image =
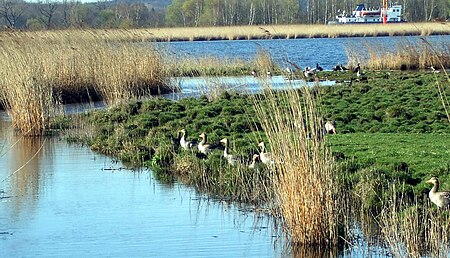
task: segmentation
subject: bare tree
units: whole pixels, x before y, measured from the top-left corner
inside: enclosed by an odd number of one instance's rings
[[[0,0],[0,14],[6,22],[7,23],[7,27],[11,28],[15,28],[18,20],[20,19],[26,9],[26,5],[23,1],[17,0]]]
[[[58,6],[58,4],[57,2],[53,2],[49,0],[44,1],[46,2],[39,1],[38,3],[38,7],[39,11],[42,16],[41,19],[42,21],[45,25],[47,29],[50,29],[52,26],[52,22],[53,18]]]

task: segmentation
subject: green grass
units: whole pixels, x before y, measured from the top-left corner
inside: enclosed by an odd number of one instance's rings
[[[398,132],[419,133],[435,132],[440,133],[450,133],[450,127],[436,87],[436,80],[444,86],[449,84],[445,76],[441,74],[436,78],[431,74],[424,72],[407,72],[385,71],[382,72],[367,72],[368,83],[344,83],[340,86],[323,88],[321,92],[323,112],[327,117],[336,121],[338,125],[338,131],[342,133],[365,132],[373,133],[377,132],[392,133]],[[350,80],[351,74],[342,74],[340,80]],[[450,88],[446,87],[446,94],[450,95]]]
[[[443,188],[450,190],[450,178],[449,174],[450,170],[450,134],[422,133],[417,134],[407,133],[352,133],[350,134],[333,135],[328,137],[328,142],[333,152],[340,152],[344,154],[346,158],[352,159],[361,167],[368,167],[375,168],[381,173],[385,173],[391,180],[395,180],[405,181],[415,187],[416,192],[420,192],[425,189],[429,189],[432,187],[423,182],[434,176],[439,176]]]
[[[432,133],[428,134],[382,133],[354,133],[350,134],[333,135],[328,138],[332,150],[342,152],[348,157],[357,157],[361,162],[378,164],[384,166],[395,163],[406,162],[410,170],[423,174],[436,174],[440,168],[450,162],[450,134],[436,134]]]
[[[431,187],[423,182],[432,175],[438,175],[444,189],[450,189],[449,160],[450,126],[439,98],[435,84],[436,80],[433,74],[421,72],[385,72],[366,72],[369,79],[367,83],[360,82],[344,83],[331,87],[316,88],[314,91],[319,98],[320,110],[325,118],[336,120],[338,135],[328,136],[333,153],[342,152],[347,159],[343,161],[344,173],[348,174],[351,187],[355,189],[365,189],[369,183],[376,194],[371,205],[375,205],[380,198],[383,187],[394,180],[404,181],[409,186],[408,191],[418,193],[427,191]],[[73,135],[72,139],[88,144],[94,150],[116,157],[130,166],[144,166],[153,168],[164,178],[171,178],[176,174],[188,175],[187,182],[215,195],[247,201],[250,199],[241,197],[242,181],[238,175],[247,175],[245,170],[239,171],[227,168],[219,150],[207,160],[198,160],[194,154],[182,152],[174,142],[178,130],[185,128],[189,134],[189,139],[198,139],[198,135],[203,132],[207,133],[209,142],[217,142],[226,136],[230,141],[230,153],[240,155],[248,159],[258,151],[258,141],[267,140],[260,123],[256,118],[252,97],[234,93],[224,93],[212,100],[202,97],[197,99],[189,98],[178,101],[156,98],[144,101],[136,101],[72,118],[76,127],[82,128],[83,134]],[[344,81],[352,79],[353,73],[328,74],[329,78]],[[438,78],[444,86],[446,79],[442,76]],[[255,194],[251,202],[262,195]],[[199,173],[188,173],[194,169]],[[287,105],[280,101],[277,105]],[[65,127],[59,123],[57,127]],[[267,101],[261,96],[261,101]]]

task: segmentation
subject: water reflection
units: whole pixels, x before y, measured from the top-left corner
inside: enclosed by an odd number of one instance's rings
[[[5,190],[7,198],[0,198],[0,253],[9,257],[36,256],[72,256],[76,257],[95,256],[139,256],[146,255],[158,257],[238,257],[278,257],[282,250],[273,247],[274,236],[269,219],[246,209],[232,204],[214,201],[206,196],[200,195],[192,188],[186,187],[178,183],[163,185],[154,179],[150,171],[131,171],[119,168],[123,166],[107,157],[93,153],[86,147],[71,145],[57,139],[41,138],[22,138],[14,135],[2,120],[0,143],[7,145],[0,157],[0,177],[3,181],[0,188]]]
[[[41,160],[45,158],[44,163],[52,163],[52,153],[51,144],[45,144],[46,140],[45,138],[35,137],[25,137],[15,136],[11,138],[14,144],[9,150],[8,157],[9,162],[8,175],[10,184],[9,189],[10,195],[15,196],[11,200],[12,206],[14,207],[12,216],[18,217],[23,209],[26,208],[28,212],[33,212],[40,190],[42,184],[46,184],[50,179],[46,177],[51,177],[53,171],[46,171],[46,173],[42,173],[41,166],[42,162]]]

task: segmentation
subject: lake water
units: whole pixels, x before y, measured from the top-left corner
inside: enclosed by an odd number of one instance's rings
[[[274,228],[271,217],[253,212],[251,208],[211,199],[177,182],[165,184],[153,178],[151,171],[133,171],[125,169],[121,163],[103,155],[97,154],[83,146],[69,144],[57,138],[22,138],[14,135],[4,113],[0,113],[0,190],[0,257],[209,257],[380,257],[386,255],[386,250],[370,244],[362,238],[357,239],[352,246],[342,250],[323,250],[312,248],[292,250],[284,244],[283,236]]]
[[[317,62],[323,69],[331,70],[337,63],[346,64],[348,60],[346,51],[349,49],[361,50],[361,56],[367,57],[367,50],[366,46],[376,49],[379,47],[386,50],[393,49],[401,45],[410,44],[408,45],[423,44],[422,38],[426,39],[429,43],[436,47],[441,47],[444,43],[447,47],[450,40],[450,35],[444,36],[435,36],[421,37],[417,36],[397,37],[372,37],[350,38],[322,38],[300,39],[263,40],[221,41],[208,41],[204,42],[200,41],[188,42],[161,42],[156,44],[175,58],[211,56],[222,59],[227,58],[240,58],[246,60],[250,60],[254,58],[259,50],[267,51],[281,67],[288,67],[286,60],[293,62],[302,67],[309,66],[314,68]]]
[[[243,207],[211,200],[192,189],[176,182],[172,184],[164,184],[154,179],[150,171],[132,171],[123,169],[121,164],[107,157],[92,152],[86,147],[68,144],[64,141],[53,138],[22,138],[14,136],[4,116],[0,124],[1,131],[0,144],[0,187],[4,192],[0,197],[0,248],[2,257],[68,257],[121,257],[125,256],[172,257],[279,257],[283,251],[281,247],[274,246],[274,241],[278,240],[277,234],[273,229],[268,218],[249,211]]]
[[[276,231],[269,217],[251,212],[245,207],[212,200],[177,182],[165,184],[155,179],[150,171],[131,171],[123,168],[121,163],[91,151],[86,147],[68,144],[63,140],[52,138],[22,138],[13,134],[10,121],[4,112],[0,114],[0,256],[13,257],[33,257],[37,256],[54,257],[68,256],[75,257],[121,257],[125,256],[172,257],[331,257],[352,257],[385,256],[387,251],[370,244],[362,237],[345,250],[327,253],[314,249],[292,251],[284,247],[282,239]],[[302,66],[318,63],[327,69],[338,63],[346,63],[345,45],[364,41],[373,44],[395,45],[404,38],[372,38],[348,39],[313,39],[246,41],[190,42],[158,43],[162,47],[179,56],[191,56],[210,55],[221,57],[236,57],[252,58],[260,47],[269,51],[280,64],[286,57]],[[199,79],[184,78],[181,82],[187,90],[197,84]],[[247,86],[252,78],[234,78],[230,87],[235,87],[243,80]],[[450,41],[449,36],[429,38],[435,42]],[[419,37],[408,37],[409,40],[419,41]],[[71,112],[80,108],[71,106]]]

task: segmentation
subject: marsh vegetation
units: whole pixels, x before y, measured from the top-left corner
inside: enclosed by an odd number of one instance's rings
[[[102,37],[94,34],[68,31],[50,32],[46,34],[18,32],[12,33],[3,33],[0,45],[2,61],[0,71],[0,100],[11,117],[14,127],[26,135],[39,135],[44,133],[48,127],[50,119],[55,116],[58,103],[67,103],[85,101],[93,101],[101,99],[110,104],[116,103],[126,99],[142,97],[155,93],[167,92],[174,90],[166,84],[166,77],[164,63],[160,54],[150,47],[131,46],[117,41],[113,43]]]
[[[332,87],[316,87],[306,90],[272,91],[268,88],[264,93],[252,96],[225,91],[215,96],[204,96],[198,99],[189,98],[176,101],[158,98],[116,106],[107,111],[98,111],[76,116],[76,126],[82,129],[83,135],[69,134],[71,140],[85,142],[96,150],[116,157],[130,165],[151,167],[160,178],[169,181],[177,174],[185,182],[217,198],[252,203],[281,216],[289,240],[298,245],[318,244],[333,245],[342,244],[342,237],[351,242],[350,215],[359,206],[357,213],[366,214],[375,218],[386,240],[397,244],[398,251],[411,253],[402,246],[409,237],[396,234],[399,238],[393,241],[393,224],[387,223],[394,218],[400,221],[397,225],[409,225],[414,218],[419,228],[395,228],[409,233],[421,239],[416,244],[425,242],[435,224],[419,224],[426,211],[430,219],[439,217],[434,207],[430,207],[426,194],[431,187],[424,182],[432,175],[440,176],[443,189],[448,189],[448,153],[445,146],[450,145],[448,120],[436,86],[436,80],[445,84],[447,80],[445,74],[391,71],[386,72],[367,72],[368,82],[343,83]],[[230,141],[228,153],[245,158],[243,163],[232,167],[225,158],[222,150],[214,150],[206,157],[199,157],[195,148],[187,151],[179,147],[179,129],[187,129],[187,140],[199,140],[198,134],[206,132],[210,143],[218,143],[220,139],[226,138]],[[267,165],[259,162],[255,169],[247,167],[253,155],[262,152],[258,145],[262,140],[274,157],[274,165]],[[325,141],[319,137],[320,122],[323,118],[337,121],[338,135],[326,135]],[[429,251],[434,241],[418,247],[421,254]],[[355,75],[349,72],[338,74],[339,79],[344,81]],[[418,211],[408,216],[400,215],[408,211]],[[397,182],[397,188],[393,188],[392,182]],[[443,237],[432,240],[441,242]]]
[[[98,36],[84,31],[85,38],[74,39],[61,32],[54,39],[49,33],[39,39],[22,32],[1,42],[5,61],[0,81],[2,102],[22,134],[37,135],[52,129],[75,129],[67,131],[68,140],[89,145],[92,149],[115,157],[131,167],[150,167],[161,180],[170,182],[176,177],[215,198],[250,203],[273,214],[291,242],[301,246],[336,246],[351,241],[351,212],[366,214],[377,219],[380,232],[394,254],[418,256],[434,251],[437,257],[448,248],[448,220],[442,212],[432,207],[424,196],[430,187],[423,182],[432,175],[440,176],[443,188],[448,189],[448,147],[450,133],[447,96],[449,79],[445,72],[437,73],[428,70],[398,71],[364,71],[365,81],[350,72],[321,72],[321,76],[341,83],[333,87],[315,87],[296,90],[273,91],[268,84],[261,94],[251,95],[223,91],[217,86],[205,96],[174,101],[162,98],[140,99],[153,93],[172,89],[166,85],[168,75],[218,75],[281,72],[270,56],[261,51],[253,61],[230,60],[222,69],[223,60],[203,59],[168,62],[154,48],[125,45],[129,38],[109,40],[108,35]],[[95,94],[108,104],[108,109],[82,114],[54,117],[59,103],[67,102],[78,93],[90,101]],[[227,138],[227,154],[222,150],[214,150],[202,155],[194,148],[186,150],[180,146],[180,129],[186,129],[188,140],[197,140],[201,133],[207,134],[208,143],[218,143],[222,139]],[[391,64],[394,69],[405,62],[410,65],[418,58],[418,69],[438,62],[445,68],[448,46],[437,59],[428,58],[428,53],[437,54],[436,48],[417,49],[401,57],[402,62]],[[335,120],[338,126],[338,135],[321,134],[324,120]],[[263,163],[263,153],[272,155],[272,162]],[[261,162],[249,167],[255,154],[259,156]],[[233,165],[227,155],[240,158]],[[297,75],[304,79],[302,71],[297,71]],[[371,67],[369,63],[363,63],[365,68]]]

